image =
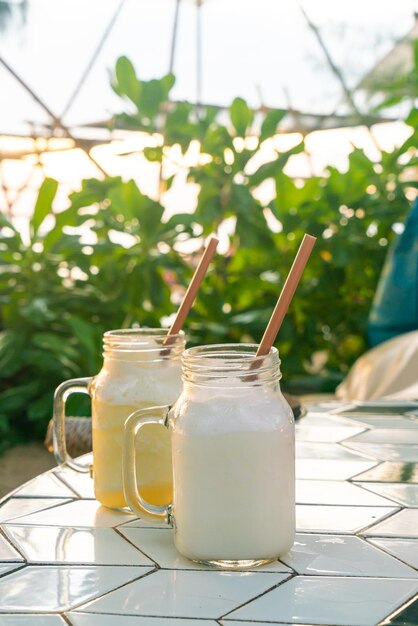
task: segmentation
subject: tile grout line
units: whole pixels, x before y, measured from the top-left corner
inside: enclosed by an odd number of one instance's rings
[[[49,510],[57,508],[69,503],[78,501],[78,499],[69,497],[67,498],[44,498],[51,500],[53,499],[64,500],[63,502],[56,503],[49,505],[44,508],[30,512],[23,513],[23,514],[13,518],[5,519],[0,521],[0,526],[10,523],[36,513],[40,513]],[[34,500],[34,501],[42,499],[42,498],[23,498],[10,498],[19,500],[26,499]],[[10,499],[3,503],[5,504],[10,501]],[[25,525],[24,523],[19,525]],[[1,512],[1,505],[0,510]]]
[[[161,567],[158,562],[142,550],[136,546],[133,542],[120,532],[117,527],[113,527],[112,530],[129,544],[136,549],[139,553],[143,555],[147,558],[153,563],[154,563],[156,570],[161,569]]]
[[[273,590],[277,588],[294,578],[295,576],[293,573],[288,576],[278,583],[267,589],[263,592],[257,595],[232,609],[226,613],[220,616],[218,619],[222,620],[235,611],[239,609],[256,600]]]
[[[147,614],[129,613],[116,613],[108,612],[104,613],[81,611],[77,611],[81,614],[85,616],[108,616],[106,615],[114,616],[119,618],[130,617],[143,618],[160,619],[158,620],[164,619],[172,621],[174,624],[176,620],[196,620],[212,622],[219,623],[217,618],[211,617],[199,617],[164,615]],[[72,610],[66,612],[73,612],[73,608]]]
[[[35,478],[49,474],[49,472],[52,472],[54,468],[49,469],[51,470],[45,470],[47,471],[43,472],[37,476],[28,480],[21,485],[19,485],[14,489],[1,498],[0,499],[0,507],[4,504],[10,499],[14,497],[15,497],[14,494],[26,486]]]
[[[140,576],[136,577],[104,593],[97,596],[91,598],[68,608],[65,612],[76,610],[84,605],[88,604],[93,601],[101,599],[106,596],[132,583],[147,577],[159,570],[155,569],[157,568],[153,568],[148,572]]]
[[[56,480],[61,483],[66,487],[74,494],[76,498],[82,499],[82,497],[80,493],[64,480],[56,472],[56,468],[51,468],[53,469],[49,470]],[[56,467],[60,468],[60,465]]]
[[[27,562],[26,556],[23,552],[20,546],[16,545],[16,543],[11,539],[7,533],[7,532],[4,527],[6,525],[2,524],[0,526],[0,536],[4,537],[5,540],[17,551],[20,556],[24,559],[25,563]],[[21,563],[21,560],[17,562]]]
[[[371,546],[380,550],[389,556],[394,558],[405,565],[417,571],[418,573],[418,567],[413,566],[397,556],[395,556],[384,547],[380,546],[376,546],[373,542],[372,543],[373,539],[388,539],[390,540],[395,538],[392,537],[377,537],[371,536],[373,537],[362,537],[361,539]],[[403,539],[397,537],[394,539]],[[418,545],[418,539],[417,541],[417,547]]]
[[[58,475],[57,471],[64,469],[60,466],[57,466],[57,467],[50,470],[50,471],[54,476],[57,479],[65,486],[73,492],[78,499],[96,499],[94,498],[84,498],[81,493],[76,490],[76,488],[72,487],[66,480],[59,475]]]
[[[404,604],[396,609],[384,618],[384,620],[381,620],[380,624],[383,624],[394,617],[402,613],[402,612],[416,601],[418,601],[418,594],[416,594],[407,600],[406,600]]]
[[[394,511],[388,513],[381,518],[379,520],[368,525],[363,527],[357,531],[356,530],[356,535],[364,532],[371,529],[381,523],[395,516],[403,510],[404,510],[404,507],[399,507]]]
[[[372,467],[365,471],[363,471],[347,479],[347,482],[350,482],[354,480],[358,477],[376,468],[385,463],[385,461],[381,460],[376,460],[376,464]],[[366,481],[365,481],[363,482],[368,482]]]
[[[73,624],[72,622],[65,613],[59,613],[60,617],[62,618],[64,622],[70,626],[73,626]]]
[[[385,621],[394,615],[396,615],[412,603],[416,598],[418,601],[418,595],[416,590],[413,595],[408,599],[405,602],[401,607],[399,607],[390,614],[378,622],[377,626],[387,622]],[[272,588],[267,590],[263,593],[219,618],[221,620],[225,619],[225,618],[236,610],[258,599],[278,587],[295,577],[290,577]],[[355,576],[357,577],[343,576],[342,578],[350,579],[351,578],[358,579],[371,578],[377,580],[382,580],[381,578],[377,577]],[[263,623],[274,624],[288,624],[289,620],[283,621],[272,621],[263,619]],[[238,622],[259,624],[260,620],[238,620]],[[300,626],[330,626],[330,623],[324,624],[317,623],[312,625],[304,624]],[[408,580],[417,582],[415,578],[405,578],[401,579],[397,578],[393,578],[393,580]],[[334,578],[335,576],[328,575],[319,577],[320,578]],[[298,576],[309,576],[314,578],[316,576],[298,574]],[[352,626],[348,621],[345,626]],[[226,619],[226,625],[230,620]],[[375,626],[375,625],[369,624],[366,626]],[[344,626],[343,624],[338,624],[338,626]],[[295,625],[300,622],[295,623]]]
[[[362,430],[354,435],[350,435],[349,437],[346,437],[334,443],[343,444],[343,442],[349,441],[361,435],[366,432],[372,431],[374,427],[367,425],[363,424],[365,425],[358,426],[357,428],[362,428]]]
[[[352,452],[359,456],[363,458],[363,460],[375,461],[377,463],[381,460],[374,457],[369,453],[358,450],[354,448],[352,448],[344,444],[344,442],[340,443],[338,441],[335,445],[339,446],[344,449],[343,450]],[[366,445],[368,444],[364,444],[362,445]]]
[[[296,502],[296,506],[306,506],[341,507],[350,507],[358,509],[371,508],[375,508],[379,509],[386,508],[395,508],[399,509],[406,508],[418,508],[418,507],[406,507],[399,503],[393,502],[391,507],[391,503],[389,500],[388,504],[379,504],[375,505],[365,504],[336,504],[332,503],[330,504],[314,502],[308,502],[310,503],[302,502]],[[346,482],[345,480],[340,482]],[[378,493],[373,495],[379,495]],[[334,482],[339,482],[337,481],[331,481]]]
[[[395,500],[391,500],[390,497],[386,496],[381,496],[381,494],[379,494],[363,486],[363,484],[358,484],[351,483],[349,483],[354,485],[352,486],[357,486],[367,492],[372,494],[377,495],[386,499],[388,499],[389,503],[391,503],[392,502],[395,506],[405,508],[411,508],[413,507],[408,507],[401,503]],[[372,482],[374,481],[370,481],[368,482]]]
[[[1,580],[12,574],[16,573],[21,570],[25,569],[27,565],[26,563],[20,563],[22,562],[18,563],[19,567],[17,567],[11,570],[12,571],[5,572],[2,574],[0,574],[0,580]],[[12,565],[16,564],[16,562],[14,563],[10,563],[10,565]],[[0,615],[1,617],[1,613],[0,611]]]

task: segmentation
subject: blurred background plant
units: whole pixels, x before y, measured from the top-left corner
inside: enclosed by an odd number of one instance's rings
[[[97,374],[101,363],[101,336],[104,330],[135,325],[152,326],[167,324],[190,277],[207,235],[216,231],[227,241],[225,254],[218,254],[186,324],[190,344],[220,342],[259,341],[304,232],[317,236],[318,242],[276,343],[281,353],[285,389],[296,391],[332,391],[367,345],[365,335],[367,316],[388,246],[400,228],[410,205],[405,191],[416,187],[418,115],[414,107],[406,117],[412,133],[402,146],[391,152],[382,151],[380,160],[371,160],[360,148],[353,149],[346,172],[328,166],[322,175],[296,180],[283,172],[289,157],[305,149],[303,141],[282,152],[275,149],[273,141],[287,112],[281,109],[265,109],[255,115],[243,98],[236,98],[227,110],[169,100],[175,79],[172,74],[146,81],[139,79],[129,59],[120,57],[112,75],[112,88],[123,102],[124,110],[112,120],[113,125],[149,133],[155,141],[142,151],[149,162],[158,163],[160,170],[160,198],[156,200],[142,193],[134,181],[115,177],[84,180],[80,191],[71,194],[69,208],[57,213],[53,207],[58,183],[49,177],[42,183],[30,225],[30,238],[26,238],[1,214],[0,271],[0,449],[28,438],[43,436],[51,413],[53,389],[65,378]],[[188,183],[198,185],[198,198],[195,213],[178,213],[167,218],[162,200],[181,174],[172,172],[171,162],[186,158]],[[272,159],[266,163],[259,160],[261,146],[272,144]],[[73,400],[72,414],[84,414],[88,408],[79,400]],[[273,186],[272,199],[264,200],[260,190],[267,185]],[[416,80],[418,59],[415,53],[415,68],[407,80]],[[384,102],[392,106],[394,94]]]
[[[16,0],[14,3],[9,0],[0,0],[0,32],[3,32],[14,22],[17,26],[25,24],[28,7],[28,0]]]

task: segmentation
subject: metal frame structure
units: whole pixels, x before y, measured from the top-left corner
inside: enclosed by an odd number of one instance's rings
[[[99,39],[92,55],[82,73],[61,114],[56,114],[52,110],[4,58],[0,57],[0,63],[49,116],[50,123],[41,127],[42,133],[33,133],[31,139],[35,140],[35,148],[30,151],[25,151],[17,155],[0,152],[0,185],[6,204],[6,210],[9,216],[13,216],[13,207],[30,180],[35,169],[42,166],[42,154],[48,151],[48,141],[58,137],[71,140],[71,148],[80,148],[95,166],[99,176],[107,175],[107,171],[92,154],[91,148],[104,143],[102,139],[86,139],[78,136],[63,121],[86,83],[100,53],[125,5],[126,0],[120,0],[111,18]],[[380,122],[393,121],[393,119],[364,115],[356,104],[355,97],[356,91],[362,88],[362,81],[353,91],[348,87],[341,71],[335,63],[318,27],[312,22],[303,6],[298,4],[308,26],[314,34],[318,44],[324,55],[325,61],[340,83],[344,97],[352,112],[345,116],[337,115],[335,111],[329,115],[310,114],[293,109],[288,102],[289,114],[284,132],[298,132],[305,135],[315,130],[321,130],[362,125],[370,129],[372,125]],[[20,158],[31,155],[37,156],[26,180],[17,191],[13,200],[2,173],[2,163],[3,159]],[[196,5],[196,96],[195,103],[198,111],[202,103],[203,65],[202,56],[202,26],[201,9],[205,0],[193,0]],[[169,62],[168,67],[169,72],[174,72],[176,52],[178,43],[178,25],[182,0],[175,0]],[[87,125],[93,129],[109,129],[109,121]],[[46,140],[46,149],[36,149],[36,141],[40,138]],[[404,37],[398,45],[403,45],[405,40],[410,37],[411,33]],[[266,111],[267,107],[261,105],[260,110]]]

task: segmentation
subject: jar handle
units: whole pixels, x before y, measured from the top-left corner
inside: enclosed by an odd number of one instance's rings
[[[137,435],[142,427],[148,424],[158,424],[167,427],[167,417],[170,405],[161,405],[137,410],[130,415],[125,422],[123,446],[123,459],[122,468],[124,493],[125,499],[132,511],[141,517],[146,517],[160,520],[169,525],[171,524],[171,513],[172,503],[165,505],[154,505],[144,500],[139,491],[137,481],[138,470],[137,465],[136,442]]]
[[[53,443],[54,453],[57,463],[61,465],[66,466],[78,472],[83,473],[89,472],[89,466],[84,465],[75,461],[67,451],[65,432],[65,409],[67,400],[70,395],[74,393],[82,393],[90,395],[89,388],[92,380],[91,376],[86,378],[78,378],[65,381],[58,386],[54,394],[53,415]]]

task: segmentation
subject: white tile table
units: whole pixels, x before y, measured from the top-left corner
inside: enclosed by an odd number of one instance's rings
[[[344,405],[326,402],[308,406],[308,414],[297,423],[296,493],[297,497],[297,536],[292,550],[277,561],[260,568],[243,572],[222,571],[194,564],[177,553],[173,544],[173,531],[126,513],[104,509],[95,501],[90,477],[59,468],[37,477],[2,500],[0,504],[0,626],[182,626],[294,624],[332,626],[418,626],[418,402]]]

